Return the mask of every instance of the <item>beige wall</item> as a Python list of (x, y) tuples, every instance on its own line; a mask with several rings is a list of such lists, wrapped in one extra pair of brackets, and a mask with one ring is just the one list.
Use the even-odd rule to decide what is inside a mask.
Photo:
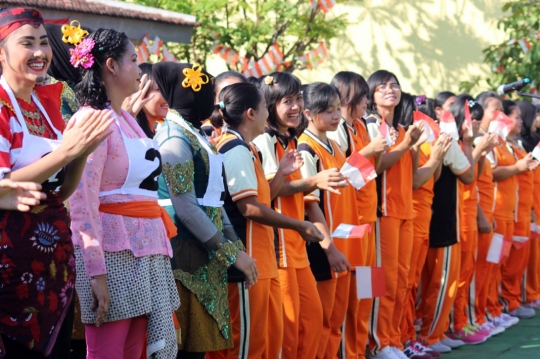
[(405, 91), (431, 96), (442, 90), (458, 91), (460, 81), (466, 81), (475, 76), (487, 74), (490, 70), (488, 65), (483, 63), (482, 49), (491, 44), (503, 41), (503, 33), (496, 28), (497, 21), (502, 17), (501, 7), (503, 0), (366, 0), (358, 5), (348, 4), (338, 4), (332, 11), (349, 14), (350, 25), (346, 36), (332, 41), (329, 61), (312, 70), (303, 70), (296, 73), (305, 83), (319, 80), (329, 81), (336, 72), (343, 70), (355, 71), (367, 78), (373, 72), (378, 69), (387, 69), (397, 75)]
[[(329, 60), (311, 70), (304, 70), (294, 72), (303, 82), (324, 81), (329, 82), (336, 72), (346, 70), (358, 72), (366, 78), (377, 69), (386, 69), (395, 73), (398, 77), (405, 91), (431, 96), (442, 90), (458, 91), (459, 83), (480, 75), (484, 76), (490, 71), (489, 66), (483, 63), (482, 49), (491, 44), (500, 42), (505, 39), (502, 32), (495, 27), (502, 15), (501, 8), (502, 0), (365, 0), (361, 2), (350, 2), (337, 4), (328, 15), (346, 13), (351, 24), (346, 35), (331, 42)], [(225, 70), (224, 62), (220, 58), (208, 63), (210, 72), (216, 74)], [(486, 89), (477, 86), (476, 91)]]

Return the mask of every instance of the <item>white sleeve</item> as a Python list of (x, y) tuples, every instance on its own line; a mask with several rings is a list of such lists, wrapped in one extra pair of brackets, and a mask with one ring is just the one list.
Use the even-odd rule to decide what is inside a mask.
[(264, 172), (267, 180), (269, 181), (273, 179), (278, 170), (279, 166), (276, 156), (275, 146), (277, 145), (277, 138), (266, 133), (264, 133), (254, 139), (253, 142), (261, 153), (262, 155), (262, 163)]
[(469, 161), (462, 150), (460, 144), (456, 140), (452, 140), (450, 148), (443, 160), (443, 165), (448, 166), (455, 175), (459, 175), (467, 171), (471, 166)]
[(228, 187), (231, 197), (234, 202), (243, 198), (251, 196), (257, 196), (257, 179), (254, 166), (254, 160), (253, 153), (246, 147), (239, 145), (226, 152), (224, 164)]
[[(304, 161), (303, 165), (300, 169), (302, 176), (304, 179), (318, 175), (318, 168), (317, 163), (318, 159), (316, 155), (313, 155), (310, 151), (302, 150), (300, 146), (299, 154), (300, 153)], [(320, 201), (320, 190), (315, 188), (315, 190), (303, 198), (307, 201)]]

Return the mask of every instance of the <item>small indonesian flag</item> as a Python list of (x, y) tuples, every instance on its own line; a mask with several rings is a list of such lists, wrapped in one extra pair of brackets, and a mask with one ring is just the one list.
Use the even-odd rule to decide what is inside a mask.
[(365, 299), (378, 297), (382, 297), (386, 295), (385, 280), (385, 275), (383, 267), (377, 267), (357, 266), (356, 269), (356, 277), (357, 299)]
[(497, 264), (505, 260), (508, 256), (510, 252), (512, 244), (512, 238), (504, 237), (503, 235), (495, 233), (493, 236), (486, 260), (489, 262)]
[(535, 159), (540, 161), (540, 143), (538, 143), (536, 147), (533, 149), (532, 154), (532, 155)]
[(446, 133), (450, 135), (453, 139), (458, 140), (459, 138), (459, 134), (455, 120), (454, 116), (450, 112), (446, 111), (443, 111), (441, 116), (440, 127), (440, 133)]
[(538, 226), (533, 222), (530, 227), (530, 238), (532, 239), (536, 239), (540, 238), (540, 230), (539, 226)]
[(508, 135), (515, 125), (515, 120), (505, 115), (502, 111), (498, 111), (495, 113), (495, 117), (492, 121), (489, 126), (488, 132), (493, 133), (498, 135), (506, 141)]
[(418, 143), (426, 142), (431, 143), (435, 141), (439, 137), (440, 133), (440, 129), (439, 127), (432, 118), (420, 111), (414, 111), (413, 116), (413, 121), (416, 125), (416, 123), (424, 123), (424, 132), (418, 141)]
[(469, 129), (472, 129), (472, 118), (470, 113), (470, 109), (469, 102), (470, 101), (466, 100), (464, 106), (464, 119), (466, 124)]
[(381, 136), (386, 139), (387, 142), (390, 147), (391, 145), (392, 147), (393, 143), (392, 139), (390, 135), (390, 130), (389, 125), (384, 121), (384, 117), (381, 123), (378, 128), (378, 131)]
[(529, 238), (530, 237), (524, 236), (513, 236), (513, 246), (518, 249), (525, 247)]
[(377, 177), (376, 172), (373, 166), (370, 161), (359, 153), (355, 151), (347, 160), (340, 172), (344, 175), (348, 177), (350, 184), (358, 190), (365, 186), (370, 181)]
[(335, 230), (331, 237), (344, 239), (349, 238), (363, 238), (366, 231), (371, 232), (371, 225), (369, 224), (360, 225), (340, 224)]

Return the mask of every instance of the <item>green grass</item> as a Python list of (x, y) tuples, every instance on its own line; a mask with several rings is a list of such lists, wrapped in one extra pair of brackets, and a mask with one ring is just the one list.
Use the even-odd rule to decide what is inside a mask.
[(490, 359), (494, 358), (501, 359), (519, 359), (523, 358), (532, 359), (540, 359), (540, 311), (537, 311), (536, 317), (531, 319), (521, 320), (518, 325), (507, 330), (503, 333), (499, 335), (489, 339), (484, 343), (473, 346), (466, 346), (455, 349), (450, 353), (441, 355), (441, 359), (467, 358), (478, 359)]

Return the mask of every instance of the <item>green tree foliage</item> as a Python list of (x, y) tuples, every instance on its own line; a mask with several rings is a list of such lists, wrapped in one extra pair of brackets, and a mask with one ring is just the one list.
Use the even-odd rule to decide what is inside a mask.
[[(311, 9), (309, 0), (146, 0), (130, 0), (134, 2), (143, 5), (195, 15), (200, 26), (195, 27), (191, 44), (166, 43), (169, 50), (181, 60), (205, 64), (207, 59), (212, 53), (212, 46), (217, 43), (231, 48), (242, 56), (254, 61), (261, 59), (269, 50), (272, 43), (278, 43), (284, 55), (284, 62), (289, 64), (283, 70), (291, 72), (307, 65), (297, 58), (314, 48), (322, 41), (327, 41), (342, 34), (347, 26), (346, 15), (334, 16), (331, 11), (325, 14), (319, 6)], [(234, 67), (229, 69), (241, 71), (241, 63)]]
[[(498, 28), (505, 32), (505, 42), (490, 46), (483, 50), (485, 55), (485, 62), (491, 66), (492, 70), (492, 74), (486, 81), (490, 87), (495, 88), (499, 85), (519, 80), (523, 78), (527, 77), (536, 82), (536, 86), (540, 88), (540, 43), (538, 36), (540, 33), (540, 1), (530, 0), (519, 0), (505, 3), (502, 8), (504, 16), (498, 23)], [(480, 78), (475, 78), (473, 81), (461, 83), (461, 89), (466, 90), (480, 81)], [(517, 40), (524, 40), (526, 45), (531, 47), (526, 53)]]

